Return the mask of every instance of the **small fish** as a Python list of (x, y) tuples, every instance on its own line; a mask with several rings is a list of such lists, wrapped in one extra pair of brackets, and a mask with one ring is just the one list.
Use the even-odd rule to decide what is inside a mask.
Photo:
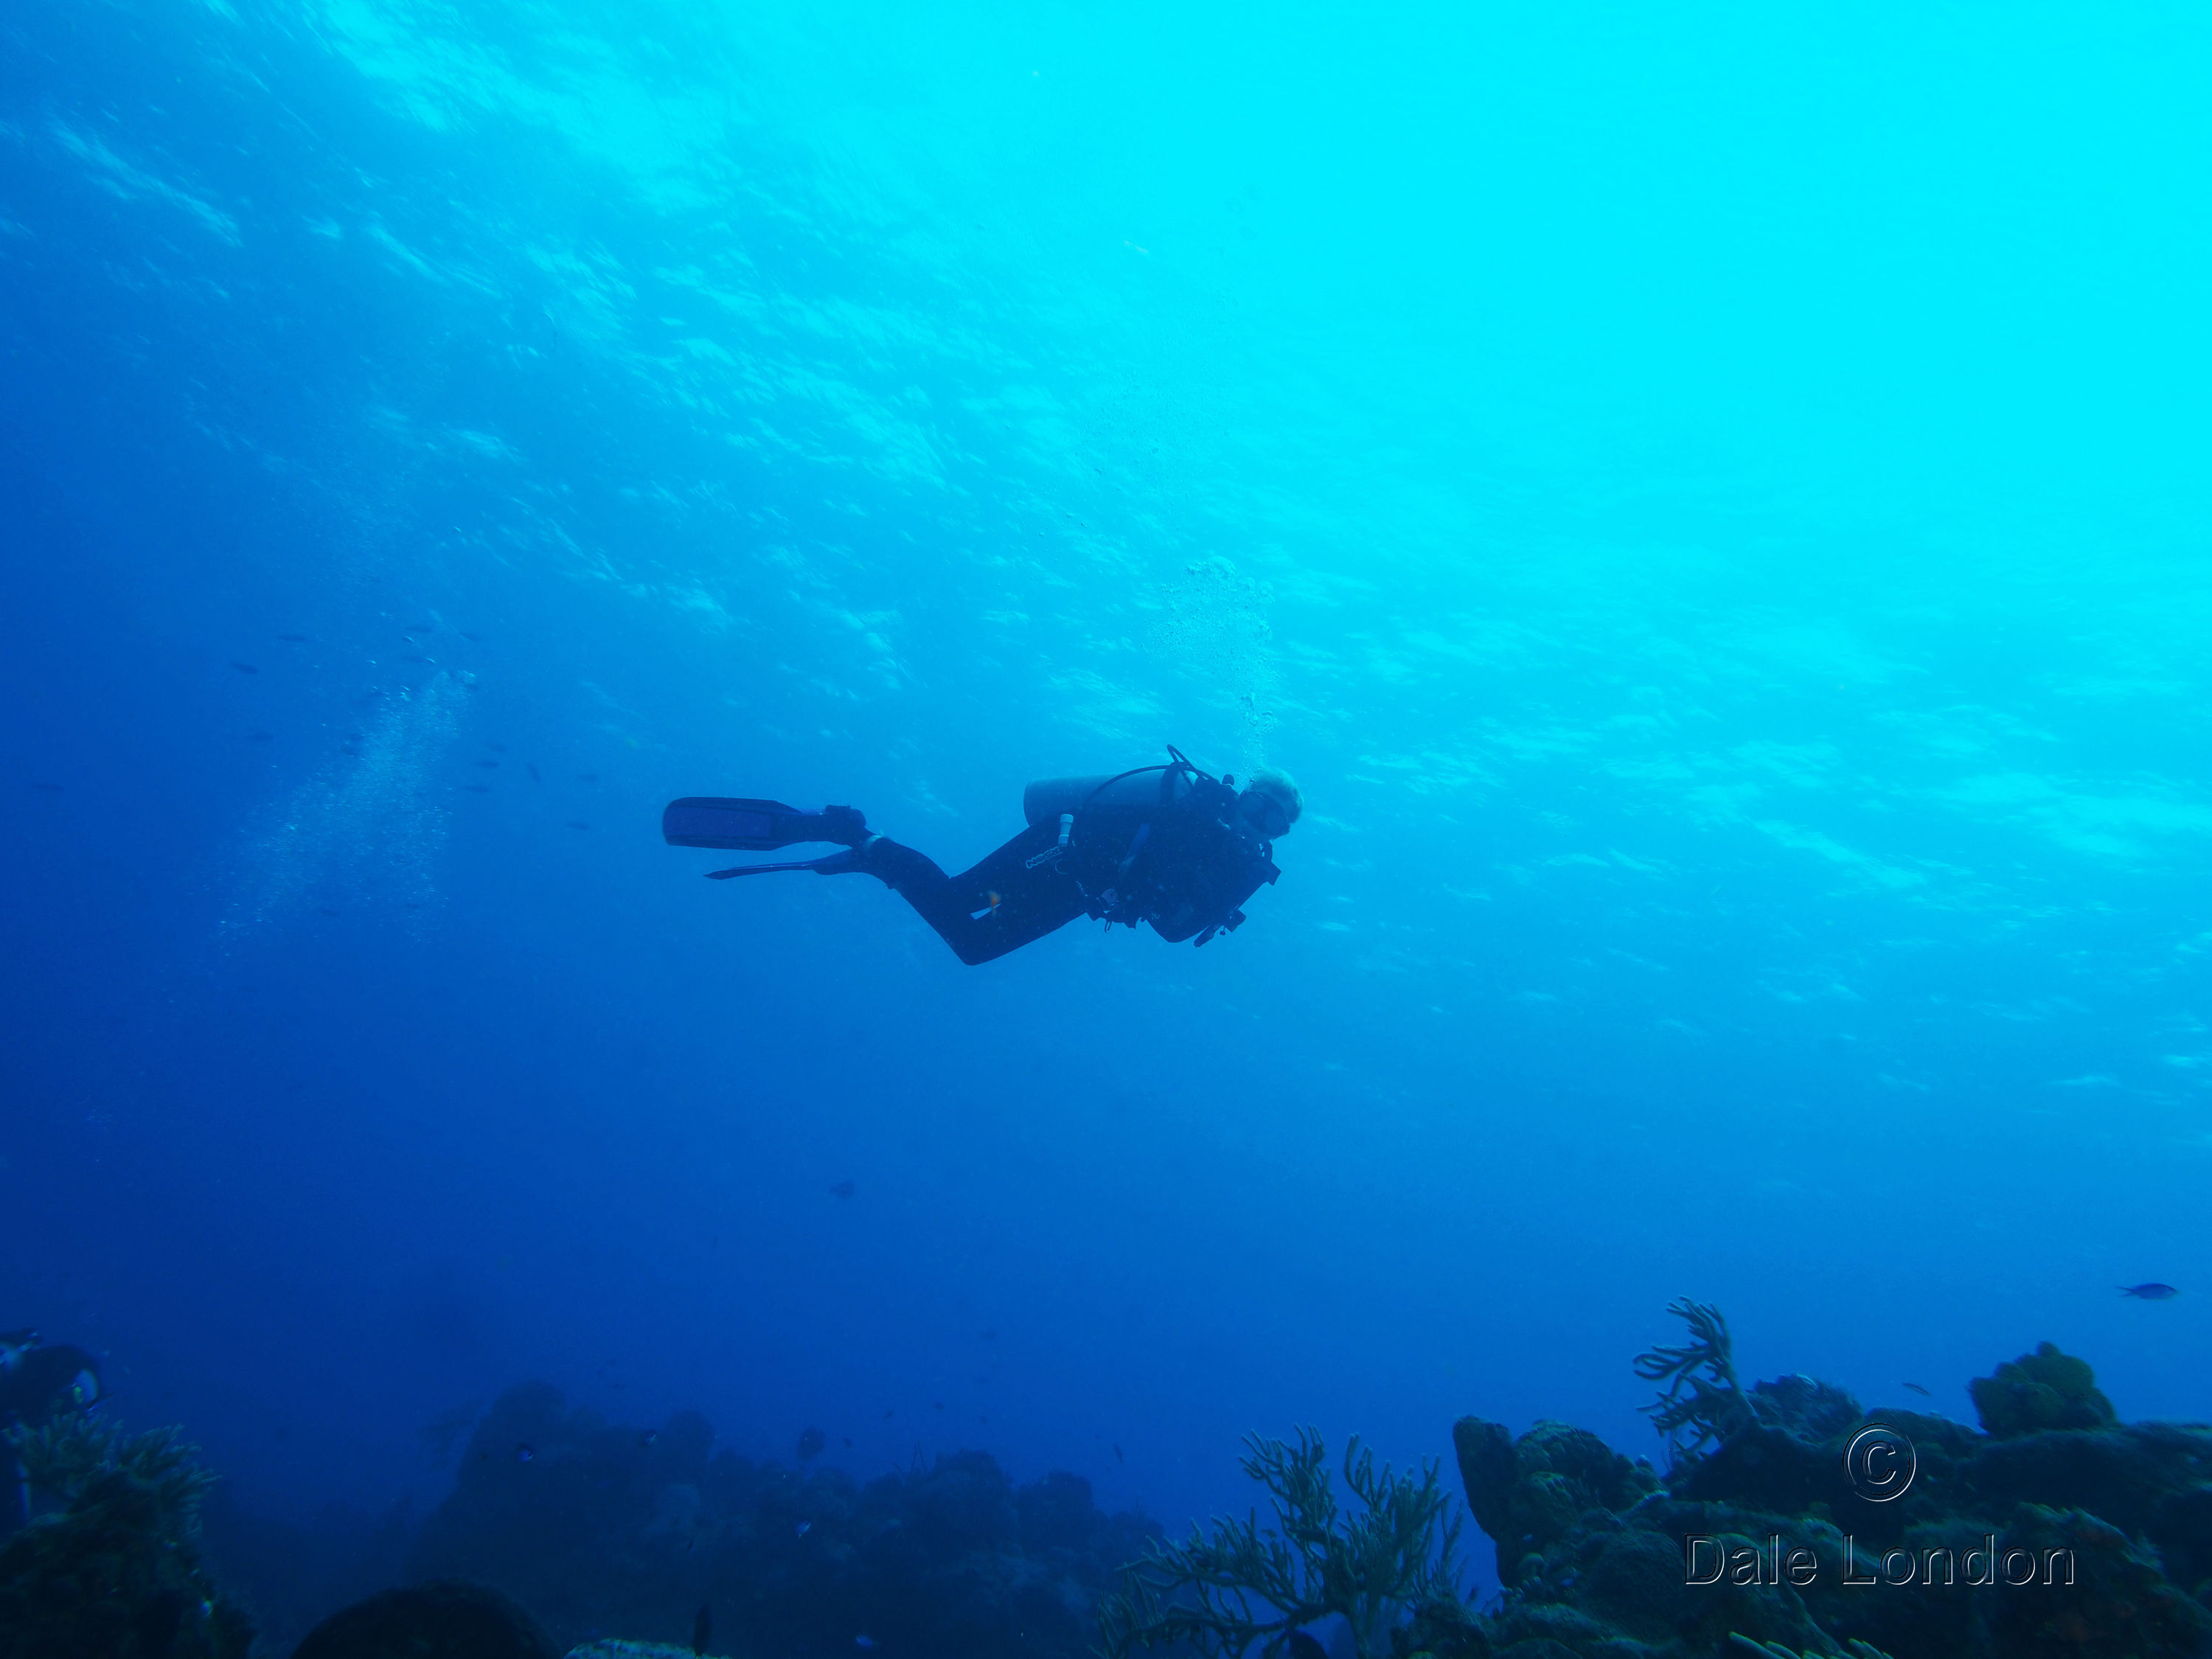
[(1929, 1390), (1916, 1382), (1904, 1382), (1901, 1386), (1911, 1392), (1924, 1397), (1933, 1397)]
[(485, 740), (485, 746), (495, 752), (502, 754), (506, 752), (506, 745), (502, 743), (492, 740)]
[(933, 1409), (941, 1412), (945, 1408), (944, 1401), (936, 1401), (933, 1403)]
[(803, 1537), (811, 1529), (811, 1522), (801, 1522), (797, 1524), (796, 1530), (796, 1536)]
[(337, 916), (342, 913), (335, 908), (326, 907), (319, 907), (319, 914), (326, 916)]
[(2148, 1282), (2120, 1289), (2120, 1293), (2124, 1297), (2152, 1301), (2161, 1301), (2170, 1299), (2181, 1294), (2178, 1287), (2160, 1282)]
[(259, 669), (254, 665), (240, 661), (233, 660), (229, 665), (238, 672), (250, 675), (258, 674)]
[(855, 1182), (848, 1178), (834, 1183), (828, 1188), (831, 1194), (842, 1200), (849, 1199), (854, 1196), (857, 1189)]
[(639, 1443), (641, 1449), (650, 1448), (658, 1438), (658, 1431), (647, 1430), (640, 1432)]
[(462, 630), (459, 636), (474, 642), (483, 642), (484, 636), (476, 633)]
[(484, 785), (469, 785), (461, 787), (468, 793), (487, 793), (491, 792), (489, 787)]
[(1118, 1464), (1124, 1463), (1125, 1460), (1122, 1451), (1118, 1443), (1115, 1443), (1110, 1446)]
[(501, 763), (497, 759), (480, 757), (476, 763), (478, 767), (483, 769), (496, 769)]
[(594, 783), (599, 781), (599, 775), (595, 773), (581, 772), (576, 775), (577, 781)]
[(267, 743), (274, 740), (274, 733), (267, 731), (255, 731), (248, 734), (248, 741), (258, 743)]
[(34, 789), (41, 792), (57, 794), (64, 793), (64, 787), (52, 782), (35, 781), (30, 786)]
[(826, 1435), (817, 1427), (808, 1426), (799, 1437), (796, 1448), (796, 1455), (801, 1462), (810, 1461), (820, 1454), (826, 1447)]
[(308, 636), (295, 633), (283, 633), (274, 636), (280, 641), (289, 643), (300, 643), (307, 642)]
[(874, 1638), (866, 1634), (858, 1634), (854, 1639), (855, 1646), (866, 1651), (872, 1650), (878, 1645)]
[(534, 1460), (536, 1454), (533, 1447), (526, 1443), (519, 1443), (515, 1449), (515, 1458), (518, 1462), (526, 1463)]
[(526, 770), (532, 782), (537, 783), (542, 782), (542, 777), (538, 768), (534, 764), (526, 763)]
[(994, 1328), (986, 1328), (981, 1332), (981, 1340), (987, 1342), (995, 1341), (997, 1336), (997, 1333)]
[(589, 823), (582, 821), (567, 821), (567, 827), (575, 830), (586, 831), (590, 829)]
[(851, 1449), (853, 1442), (849, 1436), (841, 1437), (841, 1443), (845, 1449)]
[(409, 662), (434, 666), (436, 659), (425, 655), (412, 653), (404, 654), (402, 659)]

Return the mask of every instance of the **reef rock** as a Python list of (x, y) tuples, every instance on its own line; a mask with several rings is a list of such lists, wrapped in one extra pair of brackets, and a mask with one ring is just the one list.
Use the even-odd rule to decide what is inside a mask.
[(1083, 1478), (1062, 1472), (1018, 1487), (988, 1454), (966, 1450), (864, 1485), (817, 1462), (799, 1471), (712, 1450), (713, 1430), (690, 1413), (656, 1433), (608, 1424), (540, 1383), (510, 1389), (477, 1425), (453, 1492), (423, 1525), (407, 1566), (411, 1577), (460, 1577), (496, 1586), (529, 1607), (564, 1645), (600, 1640), (604, 1632), (680, 1644), (702, 1605), (714, 1610), (714, 1651), (776, 1654), (957, 1653), (964, 1659), (1081, 1659), (1096, 1637), (1096, 1602), (1157, 1529), (1139, 1516), (1103, 1514)]
[[(2212, 1433), (2202, 1425), (2119, 1424), (2087, 1364), (2046, 1344), (1974, 1385), (1985, 1432), (1933, 1415), (1887, 1409), (1870, 1417), (1844, 1391), (1799, 1376), (1738, 1389), (1722, 1347), (1698, 1405), (1716, 1428), (1706, 1448), (1681, 1454), (1664, 1480), (1579, 1431), (1547, 1422), (1516, 1440), (1501, 1425), (1470, 1417), (1455, 1425), (1454, 1443), (1471, 1510), (1497, 1545), (1505, 1595), (1479, 1634), (1492, 1659), (1699, 1659), (1753, 1654), (1875, 1659), (2208, 1659), (2212, 1651)], [(1877, 1504), (1853, 1490), (1844, 1453), (1874, 1422), (1912, 1443), (1916, 1476), (1905, 1493)]]
[(556, 1650), (550, 1638), (523, 1607), (495, 1589), (461, 1580), (446, 1579), (381, 1592), (337, 1612), (310, 1632), (295, 1650), (292, 1659), (555, 1659)]
[(2053, 1344), (2045, 1340), (2032, 1353), (1999, 1365), (1993, 1376), (1974, 1379), (1968, 1387), (1984, 1430), (1996, 1439), (2051, 1430), (2092, 1430), (2110, 1426), (2118, 1420), (2110, 1401), (2094, 1386), (2094, 1371), (2086, 1361), (2064, 1354)]

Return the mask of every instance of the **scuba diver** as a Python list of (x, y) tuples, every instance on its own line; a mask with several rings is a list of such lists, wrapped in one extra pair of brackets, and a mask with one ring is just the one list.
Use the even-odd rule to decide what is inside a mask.
[(1272, 860), (1273, 843), (1293, 825), (1303, 811), (1298, 789), (1282, 774), (1259, 773), (1239, 793), (1232, 777), (1206, 775), (1170, 745), (1171, 762), (1099, 777), (1052, 779), (1030, 784), (1023, 797), (1027, 829), (961, 875), (950, 876), (923, 854), (868, 830), (860, 811), (832, 805), (812, 813), (767, 799), (690, 797), (670, 803), (663, 814), (664, 839), (674, 846), (763, 851), (808, 842), (842, 843), (845, 851), (809, 860), (740, 866), (709, 872), (712, 880), (781, 871), (872, 874), (900, 894), (968, 965), (986, 963), (1042, 937), (1081, 915), (1133, 927), (1143, 921), (1170, 943), (1204, 944), (1243, 923), (1243, 904), (1280, 874)]
[[(70, 1344), (44, 1344), (35, 1329), (0, 1332), (0, 1437), (15, 1430), (36, 1430), (74, 1413), (88, 1412), (105, 1397), (95, 1356)], [(28, 1517), (21, 1467), (9, 1447), (0, 1450), (0, 1537), (20, 1528)]]

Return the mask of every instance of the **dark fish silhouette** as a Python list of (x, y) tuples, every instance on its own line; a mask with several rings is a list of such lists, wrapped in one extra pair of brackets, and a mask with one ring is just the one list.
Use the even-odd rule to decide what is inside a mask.
[(295, 633), (283, 633), (275, 636), (279, 641), (289, 643), (299, 643), (307, 642), (308, 636)]
[(599, 781), (599, 775), (595, 773), (577, 773), (577, 781), (587, 782), (595, 782)]
[(844, 1179), (832, 1184), (829, 1189), (833, 1195), (842, 1200), (853, 1197), (857, 1190), (854, 1182), (849, 1179)]
[(495, 769), (501, 763), (495, 759), (480, 757), (476, 763), (478, 767), (484, 769)]
[(477, 634), (462, 630), (459, 637), (476, 642), (482, 642), (484, 636)]
[(2119, 1293), (2125, 1297), (2152, 1301), (2161, 1301), (2172, 1298), (2180, 1293), (2178, 1287), (2160, 1282), (2148, 1282), (2121, 1289)]
[(850, 1436), (841, 1437), (841, 1443), (844, 1449), (850, 1449), (853, 1444)]
[(258, 673), (258, 667), (254, 665), (240, 661), (233, 660), (230, 665), (234, 670), (249, 675)]
[(536, 1454), (533, 1447), (526, 1443), (517, 1443), (515, 1449), (515, 1459), (520, 1462), (526, 1463), (534, 1460)]
[(1916, 1382), (1905, 1382), (1902, 1385), (1905, 1389), (1924, 1397), (1932, 1397), (1929, 1390)]
[(588, 830), (590, 826), (587, 823), (580, 821), (567, 821), (567, 827), (578, 830)]
[(435, 659), (424, 655), (411, 653), (403, 654), (403, 660), (422, 665), (434, 665)]
[(695, 1656), (705, 1654), (708, 1644), (711, 1638), (713, 1626), (709, 1604), (702, 1604), (696, 1613), (692, 1629), (690, 1646)]
[(256, 731), (248, 734), (248, 740), (259, 743), (274, 741), (274, 733), (267, 731)]
[(485, 740), (484, 746), (496, 753), (506, 753), (506, 745), (502, 743), (492, 740)]
[(41, 792), (58, 794), (64, 792), (64, 787), (52, 782), (35, 781), (30, 786), (34, 789)]
[(1125, 1460), (1122, 1450), (1117, 1443), (1112, 1443), (1111, 1449), (1118, 1464), (1125, 1463)]
[(538, 768), (534, 764), (526, 764), (526, 770), (531, 779), (533, 783), (542, 782), (542, 778)]
[(469, 785), (461, 787), (467, 792), (483, 793), (490, 793), (490, 787), (484, 785)]
[(823, 1450), (827, 1443), (825, 1433), (816, 1427), (810, 1426), (802, 1432), (797, 1442), (796, 1455), (801, 1462), (810, 1461)]

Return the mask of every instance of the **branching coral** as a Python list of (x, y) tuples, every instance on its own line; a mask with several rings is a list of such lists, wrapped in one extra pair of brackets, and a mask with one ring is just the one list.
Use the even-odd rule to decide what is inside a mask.
[(9, 1436), (32, 1492), (54, 1505), (0, 1546), (0, 1659), (46, 1659), (63, 1653), (83, 1659), (242, 1659), (252, 1642), (252, 1628), (241, 1613), (217, 1595), (200, 1564), (196, 1539), (199, 1504), (213, 1482), (173, 1429), (130, 1437), (81, 1414)]
[(1692, 1340), (1682, 1346), (1659, 1345), (1634, 1358), (1633, 1366), (1640, 1378), (1666, 1383), (1657, 1401), (1641, 1409), (1653, 1419), (1656, 1431), (1668, 1437), (1675, 1462), (1695, 1459), (1710, 1444), (1757, 1425), (1760, 1419), (1752, 1400), (1739, 1382), (1733, 1366), (1732, 1340), (1723, 1316), (1716, 1307), (1684, 1298), (1670, 1304), (1668, 1311), (1686, 1322)]
[(76, 1502), (102, 1477), (119, 1476), (149, 1496), (162, 1522), (182, 1533), (196, 1528), (198, 1509), (216, 1478), (193, 1462), (198, 1449), (180, 1440), (181, 1431), (172, 1426), (126, 1437), (117, 1426), (75, 1413), (35, 1428), (12, 1430), (6, 1437), (16, 1453), (30, 1490), (67, 1504)]
[(1121, 1659), (1136, 1650), (1187, 1642), (1210, 1659), (1273, 1658), (1293, 1650), (1303, 1627), (1335, 1614), (1346, 1621), (1359, 1659), (1377, 1659), (1394, 1651), (1392, 1636), (1409, 1619), (1449, 1624), (1437, 1616), (1457, 1603), (1453, 1578), (1460, 1521), (1450, 1514), (1434, 1462), (1400, 1478), (1351, 1440), (1341, 1471), (1357, 1508), (1339, 1510), (1323, 1443), (1316, 1431), (1301, 1429), (1294, 1444), (1252, 1436), (1242, 1468), (1269, 1492), (1276, 1524), (1263, 1528), (1255, 1510), (1243, 1520), (1216, 1520), (1210, 1537), (1196, 1526), (1183, 1544), (1150, 1542), (1143, 1559), (1127, 1571), (1123, 1589), (1101, 1603), (1101, 1624), (1106, 1659)]

